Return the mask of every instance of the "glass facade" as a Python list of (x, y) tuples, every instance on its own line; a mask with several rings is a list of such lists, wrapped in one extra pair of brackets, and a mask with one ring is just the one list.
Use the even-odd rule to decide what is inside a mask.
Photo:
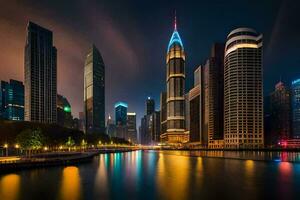
[(85, 61), (84, 76), (84, 99), (85, 121), (85, 132), (88, 133), (98, 132), (105, 133), (105, 67), (103, 59), (98, 49), (93, 45), (88, 53)]

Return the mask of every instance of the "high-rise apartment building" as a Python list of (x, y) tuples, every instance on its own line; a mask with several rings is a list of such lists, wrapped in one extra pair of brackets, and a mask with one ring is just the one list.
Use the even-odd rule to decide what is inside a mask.
[(95, 132), (98, 133), (105, 133), (105, 67), (103, 59), (98, 49), (93, 44), (86, 57), (84, 71), (84, 100), (85, 122), (85, 133), (91, 133)]
[(238, 28), (229, 33), (225, 47), (224, 64), (224, 132), (225, 148), (256, 148), (263, 147), (264, 141), (263, 99), (263, 79), (262, 56), (262, 36), (252, 29), (248, 28)]
[(176, 17), (175, 19), (174, 30), (167, 49), (166, 63), (167, 71), (166, 69), (167, 100), (166, 98), (167, 106), (167, 131), (161, 135), (162, 141), (171, 144), (187, 142), (188, 140), (188, 134), (185, 133), (185, 78), (185, 53), (182, 41), (177, 30)]
[(57, 95), (57, 51), (53, 44), (53, 34), (51, 31), (44, 28), (30, 21), (27, 26), (27, 34), (25, 48), (25, 118), (26, 121), (30, 121), (44, 123), (56, 123), (57, 119), (56, 101)]
[(299, 79), (292, 81), (292, 108), (293, 132), (293, 137), (296, 138), (300, 138), (300, 79)]

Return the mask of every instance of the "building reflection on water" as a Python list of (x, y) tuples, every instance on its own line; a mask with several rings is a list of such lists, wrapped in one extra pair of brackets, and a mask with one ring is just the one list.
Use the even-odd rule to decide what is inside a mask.
[(77, 167), (73, 166), (68, 166), (70, 167), (65, 167), (63, 170), (61, 186), (60, 197), (61, 200), (79, 200), (81, 197), (81, 186), (79, 170)]
[(20, 176), (15, 174), (4, 175), (0, 180), (0, 199), (3, 200), (17, 200), (19, 195), (20, 185)]

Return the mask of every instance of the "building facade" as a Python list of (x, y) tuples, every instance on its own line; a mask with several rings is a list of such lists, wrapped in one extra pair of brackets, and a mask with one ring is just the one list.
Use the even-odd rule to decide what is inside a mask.
[(85, 132), (88, 133), (104, 133), (105, 131), (105, 67), (103, 59), (98, 49), (93, 44), (86, 57), (84, 71), (84, 101), (85, 123)]
[(177, 30), (176, 19), (175, 21), (174, 31), (171, 38), (167, 49), (166, 64), (167, 69), (166, 72), (167, 97), (166, 101), (167, 107), (167, 131), (161, 135), (162, 141), (170, 144), (183, 143), (188, 141), (188, 134), (185, 133), (185, 78), (185, 53), (182, 41)]
[(300, 79), (299, 79), (292, 81), (292, 108), (293, 132), (293, 137), (296, 138), (300, 138)]
[(1, 81), (0, 90), (0, 118), (9, 120), (18, 121), (23, 121), (24, 119), (24, 86), (22, 82), (14, 80), (10, 80), (9, 82)]
[(166, 104), (167, 97), (166, 99), (167, 95), (166, 92), (161, 92), (160, 97), (160, 127), (161, 135), (165, 133), (166, 133), (167, 129), (167, 102)]
[(25, 95), (25, 120), (28, 121), (43, 123), (57, 123), (57, 111), (56, 107), (57, 89), (57, 51), (53, 44), (53, 34), (51, 31), (44, 28), (30, 21), (27, 26), (27, 34), (25, 48)]
[(238, 28), (229, 33), (225, 47), (224, 64), (224, 140), (225, 148), (232, 148), (236, 149), (241, 148), (258, 148), (263, 147), (264, 141), (263, 99), (263, 80), (262, 57), (262, 36), (252, 29), (248, 28)]

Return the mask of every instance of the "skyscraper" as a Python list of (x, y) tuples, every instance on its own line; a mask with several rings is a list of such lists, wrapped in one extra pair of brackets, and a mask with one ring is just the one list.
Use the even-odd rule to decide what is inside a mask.
[(126, 138), (129, 142), (129, 140), (132, 142), (137, 143), (137, 136), (136, 119), (136, 113), (127, 113), (127, 134)]
[(53, 44), (53, 35), (51, 31), (44, 28), (30, 21), (27, 26), (27, 35), (25, 47), (25, 116), (25, 120), (30, 121), (44, 123), (56, 123), (57, 117), (56, 103), (57, 93), (57, 51)]
[(161, 135), (162, 141), (168, 143), (180, 143), (188, 141), (188, 134), (185, 133), (185, 78), (185, 54), (183, 44), (177, 30), (176, 18), (175, 16), (174, 30), (167, 49), (166, 63), (167, 71), (166, 77), (167, 93), (167, 131)]
[(229, 33), (225, 47), (224, 72), (224, 124), (225, 148), (258, 148), (263, 146), (264, 142), (263, 138), (264, 134), (263, 111), (263, 80), (262, 57), (262, 36), (252, 29), (248, 28), (238, 28)]
[(223, 132), (224, 125), (223, 121), (224, 115), (224, 77), (224, 44), (219, 43), (215, 43), (212, 47), (211, 54), (204, 67), (204, 83), (205, 113), (205, 131), (208, 136), (209, 147), (214, 144), (215, 140), (223, 139)]
[(110, 137), (114, 137), (118, 136), (116, 134), (116, 126), (113, 119), (112, 119), (110, 115), (108, 116), (107, 125), (107, 130), (106, 128), (107, 132), (107, 136), (108, 134)]
[(271, 140), (269, 141), (264, 141), (269, 143), (270, 144), (277, 145), (280, 140), (284, 140), (288, 139), (291, 135), (291, 121), (292, 116), (291, 111), (291, 94), (288, 88), (280, 81), (280, 82), (276, 84), (275, 89), (270, 95), (268, 108), (270, 117), (270, 122), (268, 125), (269, 130), (267, 128), (264, 134), (270, 136), (265, 138), (267, 138)]
[(117, 102), (115, 105), (115, 119), (116, 125), (126, 125), (127, 123), (127, 111), (128, 107), (127, 103), (121, 102)]
[(87, 133), (98, 132), (105, 133), (105, 67), (103, 59), (98, 49), (93, 44), (86, 57), (84, 71), (84, 99), (85, 121), (85, 132)]
[(293, 131), (293, 137), (296, 138), (300, 138), (300, 79), (299, 79), (292, 81), (292, 107)]
[(154, 99), (153, 99), (150, 97), (148, 97), (146, 101), (146, 115), (152, 114), (155, 110), (155, 103)]
[(0, 118), (17, 121), (23, 121), (24, 119), (24, 86), (22, 82), (14, 80), (10, 80), (10, 82), (1, 81), (0, 89), (1, 87), (0, 96)]

